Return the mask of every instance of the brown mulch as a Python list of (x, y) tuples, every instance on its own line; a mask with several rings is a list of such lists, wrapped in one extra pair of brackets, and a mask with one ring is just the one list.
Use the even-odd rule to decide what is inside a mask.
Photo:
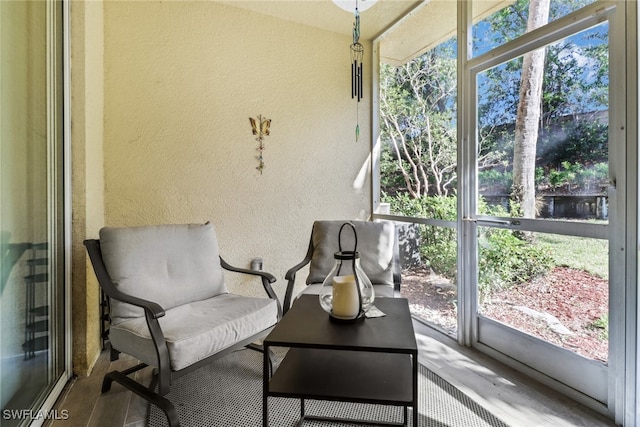
[(410, 309), (413, 314), (430, 322), (450, 333), (454, 333), (457, 328), (457, 313), (456, 309), (457, 299), (457, 292), (455, 286), (446, 279), (436, 275), (428, 269), (422, 267), (418, 267), (402, 272), (401, 296), (409, 300)]
[[(483, 316), (496, 320), (592, 359), (607, 362), (608, 356), (608, 346), (607, 331), (600, 326), (598, 320), (608, 313), (608, 281), (584, 271), (563, 267), (557, 267), (548, 274), (529, 283), (492, 293), (482, 302), (480, 310)], [(413, 314), (423, 318), (449, 332), (455, 332), (457, 327), (456, 314), (456, 289), (445, 279), (441, 278), (424, 268), (417, 268), (403, 273), (402, 296), (408, 298)]]

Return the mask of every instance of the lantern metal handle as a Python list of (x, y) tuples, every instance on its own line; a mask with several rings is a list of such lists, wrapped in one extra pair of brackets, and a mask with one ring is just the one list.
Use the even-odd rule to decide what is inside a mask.
[[(359, 315), (355, 318), (364, 318), (363, 302), (362, 298), (362, 294), (360, 280), (356, 271), (356, 258), (358, 257), (357, 250), (357, 245), (358, 241), (357, 234), (355, 227), (351, 222), (346, 222), (340, 227), (338, 240), (339, 240), (339, 254), (346, 254), (342, 250), (342, 246), (341, 237), (344, 227), (348, 225), (352, 229), (354, 236), (354, 247), (352, 252), (345, 252), (352, 254), (351, 260), (352, 264), (352, 269), (356, 284), (356, 288), (358, 296), (359, 308)], [(338, 274), (340, 274), (341, 268), (338, 269)]]
[(342, 232), (344, 228), (346, 225), (350, 226), (353, 232), (355, 240), (353, 252), (355, 254), (357, 250), (357, 244), (358, 242), (356, 230), (354, 225), (350, 222), (346, 222), (340, 227), (339, 234), (339, 251), (342, 252), (341, 237)]

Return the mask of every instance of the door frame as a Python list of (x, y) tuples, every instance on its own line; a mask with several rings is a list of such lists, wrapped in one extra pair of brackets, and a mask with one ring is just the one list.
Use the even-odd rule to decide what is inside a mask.
[[(43, 401), (39, 410), (57, 417), (65, 417), (65, 414), (50, 412), (72, 376), (71, 280), (71, 232), (72, 228), (71, 201), (71, 126), (70, 113), (71, 109), (70, 36), (70, 0), (47, 0), (47, 86), (49, 102), (49, 109), (54, 108), (58, 95), (62, 95), (62, 163), (62, 172), (56, 169), (53, 150), (50, 145), (48, 152), (49, 181), (61, 175), (63, 181), (50, 184), (48, 192), (51, 200), (55, 200), (51, 196), (62, 188), (62, 218), (57, 222), (54, 212), (49, 214), (49, 222), (57, 224), (63, 227), (62, 242), (58, 242), (55, 231), (50, 226), (49, 235), (49, 240), (55, 243), (51, 245), (52, 250), (63, 248), (57, 256), (63, 257), (62, 274), (65, 279), (61, 289), (56, 289), (54, 296), (61, 292), (63, 300), (63, 312), (59, 314), (63, 317), (62, 340), (56, 335), (57, 342), (49, 348), (51, 352), (58, 346), (63, 346), (64, 360), (60, 361), (63, 371), (59, 378), (55, 381), (48, 394)], [(61, 3), (62, 25), (60, 29), (55, 18), (55, 3)], [(55, 49), (62, 49), (62, 71), (56, 68), (56, 58)], [(57, 93), (55, 83), (59, 72), (62, 72), (62, 94)], [(35, 427), (43, 425), (47, 421), (45, 417), (37, 417), (30, 425)], [(59, 130), (55, 121), (48, 120), (49, 133), (55, 133)], [(62, 31), (62, 46), (56, 45), (56, 34), (58, 30)]]
[[(638, 248), (638, 201), (637, 98), (627, 97), (627, 93), (636, 94), (637, 82), (637, 32), (625, 33), (627, 28), (637, 29), (637, 7), (626, 2), (598, 2), (474, 58), (470, 56), (471, 36), (471, 2), (459, 1), (458, 14), (459, 42), (458, 162), (460, 169), (458, 230), (459, 242), (458, 269), (459, 273), (459, 344), (474, 347), (556, 389), (578, 401), (627, 425), (633, 425), (638, 409), (635, 402), (637, 382), (637, 290), (637, 252), (626, 248)], [(476, 77), (478, 73), (536, 48), (541, 47), (609, 19), (610, 83), (609, 133), (610, 149), (610, 206), (615, 206), (615, 212), (608, 225), (588, 227), (589, 237), (609, 237), (610, 256), (609, 335), (609, 367), (593, 365), (593, 386), (601, 390), (592, 398), (562, 383), (568, 376), (576, 378), (582, 373), (547, 364), (552, 377), (530, 367), (531, 360), (536, 358), (531, 349), (543, 348), (552, 356), (561, 350), (543, 341), (512, 330), (501, 336), (496, 331), (505, 329), (499, 323), (479, 316), (476, 282), (478, 273), (477, 225), (488, 225), (514, 229), (524, 228), (533, 231), (570, 233), (566, 231), (567, 224), (538, 225), (535, 220), (518, 219), (521, 226), (512, 226), (508, 218), (496, 219), (476, 215), (478, 186), (475, 159), (477, 150), (476, 93)], [(529, 351), (514, 352), (511, 357), (495, 349), (507, 344), (513, 345), (513, 339)]]

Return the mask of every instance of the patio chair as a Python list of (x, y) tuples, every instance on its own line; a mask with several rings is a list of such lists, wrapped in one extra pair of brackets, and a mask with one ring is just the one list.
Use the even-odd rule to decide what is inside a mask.
[[(110, 323), (111, 361), (116, 360), (120, 352), (130, 354), (142, 363), (125, 370), (108, 372), (103, 379), (102, 393), (109, 390), (114, 380), (164, 411), (170, 426), (180, 426), (175, 406), (164, 396), (169, 392), (172, 379), (192, 371), (217, 358), (244, 347), (263, 350), (254, 342), (271, 331), (282, 316), (281, 306), (271, 286), (277, 280), (269, 273), (232, 267), (220, 257), (215, 231), (211, 224), (166, 225), (120, 228), (107, 227), (100, 230), (100, 240), (85, 240), (84, 242), (100, 285), (110, 300)], [(229, 293), (223, 279), (223, 270), (259, 276), (268, 298), (249, 297)], [(155, 367), (153, 383), (147, 387), (127, 376), (148, 366)]]
[[(349, 221), (354, 225), (357, 235), (358, 243), (357, 250), (360, 255), (361, 267), (374, 286), (376, 298), (381, 297), (398, 297), (400, 293), (401, 273), (398, 239), (395, 225), (391, 222)], [(334, 253), (340, 249), (338, 240), (340, 228), (346, 221), (314, 221), (307, 253), (302, 261), (287, 271), (285, 278), (288, 281), (284, 299), (283, 308), (285, 314), (291, 306), (297, 272), (309, 263), (309, 273), (306, 279), (306, 287), (298, 294), (319, 294), (322, 283), (334, 265)], [(353, 248), (354, 241), (352, 233), (344, 233), (342, 237), (343, 248)]]

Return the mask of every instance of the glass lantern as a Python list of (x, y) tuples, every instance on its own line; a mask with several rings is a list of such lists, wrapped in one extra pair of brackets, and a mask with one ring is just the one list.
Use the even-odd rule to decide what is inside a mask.
[[(357, 235), (353, 224), (346, 223), (341, 226), (339, 234), (339, 251), (334, 254), (335, 263), (332, 269), (323, 282), (319, 296), (321, 306), (330, 316), (331, 320), (342, 322), (351, 322), (364, 319), (366, 313), (373, 304), (375, 297), (373, 285), (360, 266), (360, 257), (357, 251)], [(341, 234), (345, 226), (350, 226), (355, 236), (354, 251), (342, 251)]]

